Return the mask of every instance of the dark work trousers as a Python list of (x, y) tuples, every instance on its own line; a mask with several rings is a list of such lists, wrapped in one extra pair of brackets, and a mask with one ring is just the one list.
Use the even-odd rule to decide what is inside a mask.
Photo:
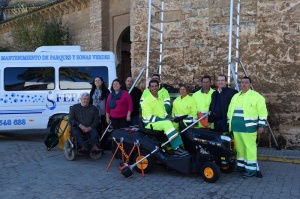
[(83, 146), (87, 146), (87, 143), (84, 142), (84, 137), (86, 134), (89, 135), (91, 144), (92, 146), (98, 143), (99, 141), (99, 135), (96, 129), (97, 128), (92, 128), (92, 130), (91, 131), (87, 133), (83, 133), (83, 132), (79, 127), (75, 127), (73, 131), (74, 133), (74, 135), (77, 141), (78, 145), (79, 148)]
[(130, 125), (133, 126), (139, 125), (139, 115), (131, 115), (131, 118)]
[(218, 132), (229, 132), (228, 127), (227, 120), (225, 119), (218, 119), (220, 120), (215, 120), (214, 123), (214, 130)]
[(122, 128), (129, 127), (129, 122), (127, 122), (126, 117), (118, 118), (111, 118), (113, 117), (110, 118), (112, 123), (113, 129), (118, 129)]

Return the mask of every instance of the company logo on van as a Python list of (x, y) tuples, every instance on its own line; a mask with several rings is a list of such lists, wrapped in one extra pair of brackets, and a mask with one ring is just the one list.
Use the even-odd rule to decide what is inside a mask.
[(72, 102), (72, 104), (73, 104), (79, 101), (79, 97), (78, 97), (77, 93), (72, 93), (56, 94), (52, 94), (51, 90), (47, 96), (47, 98), (48, 104), (47, 102), (46, 106), (49, 110), (53, 110), (57, 107), (57, 103), (62, 102)]
[(53, 106), (48, 106), (48, 104), (46, 104), (46, 107), (50, 110), (54, 110), (56, 107), (56, 102), (53, 100), (49, 99), (49, 96), (47, 96), (47, 101), (51, 103), (52, 105)]

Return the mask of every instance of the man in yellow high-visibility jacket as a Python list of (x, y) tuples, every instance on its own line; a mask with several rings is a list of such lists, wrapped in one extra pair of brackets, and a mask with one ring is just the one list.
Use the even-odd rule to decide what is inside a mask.
[[(201, 84), (202, 88), (198, 91), (194, 93), (192, 97), (194, 98), (196, 102), (196, 107), (198, 115), (200, 113), (202, 113), (203, 115), (206, 114), (209, 110), (209, 109), (211, 102), (213, 92), (215, 92), (215, 90), (210, 87), (211, 83), (211, 79), (210, 76), (206, 75), (204, 75), (201, 79)], [(199, 127), (202, 128), (209, 128), (209, 126), (204, 126), (200, 120), (199, 124)]]
[[(168, 114), (169, 113), (171, 112), (171, 104), (169, 92), (160, 84), (159, 84), (158, 96), (162, 99), (163, 99), (165, 108)], [(140, 99), (140, 103), (141, 105), (143, 101), (147, 96), (151, 95), (149, 94), (151, 93), (149, 88), (146, 88), (143, 92), (141, 97)], [(160, 83), (160, 75), (158, 74), (153, 74), (151, 78), (151, 80), (156, 80)]]
[(167, 113), (164, 106), (164, 101), (158, 96), (159, 82), (156, 80), (151, 80), (149, 83), (150, 95), (145, 98), (141, 105), (142, 109), (142, 115), (145, 128), (151, 129), (151, 125), (154, 130), (163, 131), (169, 139), (175, 155), (179, 156), (183, 156), (188, 155), (188, 152), (183, 150), (181, 147), (183, 143), (181, 138), (173, 126), (171, 121), (172, 117), (169, 115)]
[(230, 103), (227, 115), (229, 124), (229, 130), (233, 132), (236, 145), (237, 157), (237, 170), (243, 172), (243, 177), (246, 178), (252, 177), (256, 175), (257, 165), (257, 144), (256, 146), (257, 133), (261, 134), (264, 130), (265, 125), (268, 114), (264, 97), (255, 91), (251, 90), (251, 84), (252, 82), (250, 78), (245, 76), (241, 81), (241, 90), (239, 93), (235, 94)]

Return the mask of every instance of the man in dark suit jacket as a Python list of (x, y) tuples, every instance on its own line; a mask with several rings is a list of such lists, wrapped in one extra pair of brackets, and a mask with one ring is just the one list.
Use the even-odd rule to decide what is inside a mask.
[(211, 114), (208, 121), (210, 123), (214, 123), (214, 128), (216, 131), (223, 132), (228, 132), (227, 115), (228, 108), (232, 97), (237, 93), (237, 90), (230, 88), (226, 85), (227, 79), (228, 78), (224, 75), (219, 75), (217, 79), (217, 83), (218, 87), (217, 91), (212, 94), (212, 100), (210, 106), (209, 111), (211, 111)]
[(90, 99), (90, 94), (86, 92), (86, 93), (81, 94), (81, 99), (80, 97), (81, 102), (80, 104), (76, 104), (71, 107), (69, 115), (69, 119), (73, 128), (73, 132), (78, 144), (79, 148), (79, 152), (83, 153), (88, 151), (83, 135), (85, 134), (89, 134), (92, 146), (91, 151), (96, 152), (102, 152), (102, 150), (98, 148), (97, 144), (99, 143), (99, 135), (96, 129), (96, 128), (99, 124), (99, 112), (97, 108), (89, 103)]

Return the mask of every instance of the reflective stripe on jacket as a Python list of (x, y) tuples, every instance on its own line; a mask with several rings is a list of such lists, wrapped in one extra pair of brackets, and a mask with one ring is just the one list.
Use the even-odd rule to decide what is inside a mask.
[[(165, 88), (160, 86), (160, 90), (159, 88), (158, 94), (159, 98), (163, 99), (164, 105), (167, 112), (170, 112), (171, 110), (171, 105), (170, 96), (168, 92)], [(142, 104), (143, 100), (145, 100), (145, 98), (151, 94), (150, 90), (147, 88), (146, 88), (143, 93), (140, 100), (140, 104)]]
[(184, 119), (184, 122), (188, 123), (188, 124), (193, 122), (197, 117), (196, 103), (194, 99), (190, 96), (188, 95), (183, 98), (180, 96), (178, 97), (173, 101), (172, 116), (179, 117), (179, 116), (188, 115), (188, 117)]
[(242, 91), (238, 92), (240, 93), (235, 94), (230, 103), (227, 115), (229, 124), (229, 129), (231, 132), (231, 123), (237, 99), (240, 95), (245, 95), (246, 100), (244, 100), (243, 105), (244, 120), (248, 132), (253, 132), (257, 131), (258, 127), (263, 127), (266, 125), (266, 121), (268, 114), (265, 101), (265, 98), (257, 92), (252, 90), (248, 90), (245, 94), (242, 94)]
[(142, 110), (142, 114), (143, 120), (145, 127), (148, 123), (152, 122), (155, 122), (164, 120), (168, 114), (167, 113), (164, 106), (164, 102), (160, 97), (156, 98), (150, 93), (143, 101), (141, 105)]
[(203, 92), (203, 89), (200, 90), (193, 94), (192, 96), (195, 100), (196, 104), (196, 108), (198, 113), (200, 112), (204, 114), (206, 114), (209, 110), (210, 105), (212, 97), (211, 97), (213, 92), (217, 92), (213, 89), (211, 87), (208, 93)]

